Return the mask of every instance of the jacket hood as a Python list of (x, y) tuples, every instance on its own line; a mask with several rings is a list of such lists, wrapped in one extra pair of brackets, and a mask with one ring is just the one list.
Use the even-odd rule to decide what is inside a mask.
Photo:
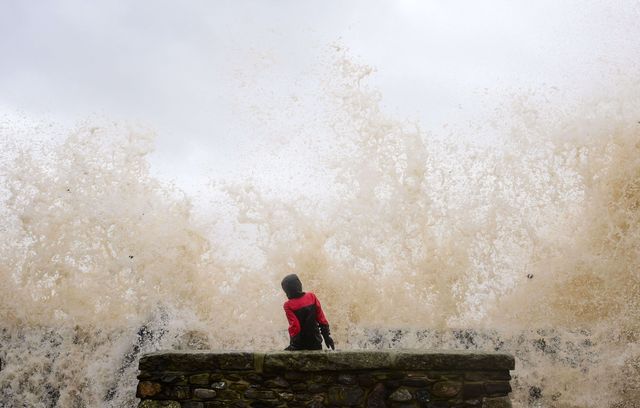
[(302, 284), (300, 280), (296, 274), (287, 275), (282, 281), (281, 285), (288, 299), (297, 298), (305, 294), (302, 290)]

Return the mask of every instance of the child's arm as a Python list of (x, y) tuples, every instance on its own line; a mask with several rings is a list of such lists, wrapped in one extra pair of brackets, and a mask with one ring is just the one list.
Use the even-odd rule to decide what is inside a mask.
[(335, 349), (334, 342), (330, 335), (329, 324), (323, 311), (319, 299), (314, 295), (315, 299), (316, 313), (316, 320), (320, 326), (320, 330), (326, 346), (331, 349)]
[(296, 338), (301, 330), (300, 322), (298, 320), (292, 309), (290, 307), (288, 303), (285, 303), (284, 306), (285, 313), (289, 324), (288, 330), (290, 338), (290, 345), (284, 350), (296, 350), (295, 342)]

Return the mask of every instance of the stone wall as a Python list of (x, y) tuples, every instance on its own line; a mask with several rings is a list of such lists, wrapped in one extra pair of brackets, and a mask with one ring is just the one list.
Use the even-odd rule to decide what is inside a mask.
[(506, 353), (441, 352), (408, 350), (400, 351), (274, 352), (270, 353), (230, 352), (159, 352), (145, 355), (140, 359), (137, 394), (141, 401), (138, 408), (168, 407), (173, 408), (254, 407), (334, 407), (408, 408), (481, 407), (486, 408), (511, 407), (508, 395), (510, 391), (510, 372), (514, 367), (514, 358)]

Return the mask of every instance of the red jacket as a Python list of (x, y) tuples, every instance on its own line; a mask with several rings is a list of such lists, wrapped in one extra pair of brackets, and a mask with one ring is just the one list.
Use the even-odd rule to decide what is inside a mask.
[(320, 328), (327, 330), (329, 324), (325, 316), (318, 298), (311, 292), (303, 292), (302, 296), (290, 299), (284, 303), (284, 308), (287, 319), (289, 323), (290, 347), (297, 350), (309, 350), (322, 349), (322, 338), (320, 334)]

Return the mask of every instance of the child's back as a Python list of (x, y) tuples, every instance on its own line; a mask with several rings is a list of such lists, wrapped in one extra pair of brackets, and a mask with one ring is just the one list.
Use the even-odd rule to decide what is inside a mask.
[(311, 292), (303, 292), (301, 283), (297, 275), (292, 274), (285, 277), (282, 282), (282, 287), (286, 294), (289, 300), (284, 303), (284, 309), (289, 325), (290, 344), (285, 350), (322, 350), (322, 338), (324, 338), (326, 346), (333, 349), (335, 348), (333, 341), (330, 336), (329, 324), (325, 316), (318, 298)]

